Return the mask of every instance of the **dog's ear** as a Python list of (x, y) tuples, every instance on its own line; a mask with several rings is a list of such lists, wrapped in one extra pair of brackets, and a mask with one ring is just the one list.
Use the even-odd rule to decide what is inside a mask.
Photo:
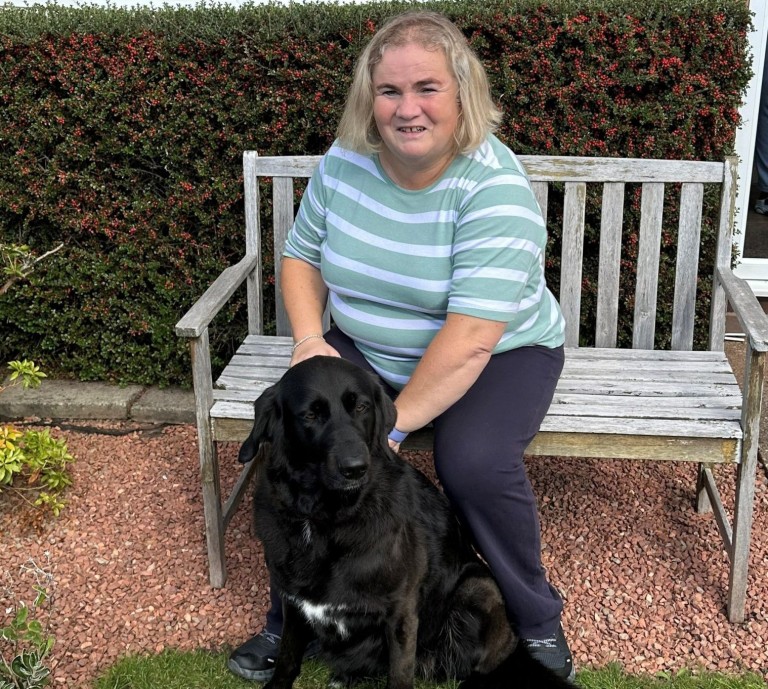
[(376, 410), (375, 433), (375, 439), (377, 443), (381, 443), (384, 449), (388, 451), (389, 447), (387, 440), (387, 436), (394, 426), (397, 414), (393, 400), (386, 393), (380, 383), (376, 380), (375, 404)]
[(281, 412), (277, 403), (278, 385), (273, 385), (264, 392), (254, 403), (254, 424), (250, 434), (239, 450), (238, 459), (239, 463), (248, 463), (256, 456), (260, 447), (263, 442), (272, 442), (274, 437), (274, 431)]

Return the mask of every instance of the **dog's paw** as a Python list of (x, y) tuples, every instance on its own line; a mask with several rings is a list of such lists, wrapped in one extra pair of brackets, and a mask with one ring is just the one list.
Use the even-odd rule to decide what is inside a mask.
[(333, 674), (329, 679), (326, 685), (326, 689), (351, 689), (362, 682), (365, 678), (349, 675)]

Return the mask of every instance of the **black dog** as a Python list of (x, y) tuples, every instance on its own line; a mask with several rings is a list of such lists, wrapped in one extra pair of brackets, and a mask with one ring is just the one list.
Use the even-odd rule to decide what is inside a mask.
[(298, 674), (307, 643), (318, 637), (324, 658), (332, 668), (334, 685), (349, 686), (359, 679), (387, 675), (389, 689), (411, 689), (416, 673), (433, 679), (460, 678), (466, 689), (529, 687), (539, 689), (572, 687), (532, 659), (509, 625), (501, 594), (488, 569), (478, 558), (443, 494), (423, 475), (390, 450), (386, 438), (395, 421), (395, 407), (373, 376), (341, 358), (315, 357), (293, 367), (255, 402), (255, 426), (238, 454), (241, 462), (251, 461), (262, 443), (271, 443), (257, 482), (254, 505), (257, 534), (263, 543), (269, 570), (283, 597), (284, 625), (276, 669), (267, 689), (290, 689)]

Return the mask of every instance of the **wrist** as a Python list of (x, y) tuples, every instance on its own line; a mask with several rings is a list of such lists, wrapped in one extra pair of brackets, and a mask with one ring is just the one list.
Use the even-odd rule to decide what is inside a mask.
[(293, 353), (301, 346), (307, 342), (315, 339), (319, 339), (324, 340), (323, 334), (318, 334), (316, 333), (307, 335), (301, 338), (294, 343), (291, 351)]

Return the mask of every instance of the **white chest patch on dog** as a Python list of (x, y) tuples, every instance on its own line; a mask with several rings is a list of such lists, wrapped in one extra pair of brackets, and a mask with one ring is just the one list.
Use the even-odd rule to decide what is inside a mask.
[(289, 596), (290, 601), (299, 608), (308, 621), (313, 625), (317, 625), (335, 627), (337, 632), (341, 637), (346, 638), (350, 635), (344, 620), (343, 615), (344, 606), (334, 606), (327, 604), (315, 604), (294, 596)]
[(308, 547), (311, 543), (312, 539), (312, 532), (311, 525), (309, 520), (305, 520), (303, 527), (302, 534), (303, 540)]

